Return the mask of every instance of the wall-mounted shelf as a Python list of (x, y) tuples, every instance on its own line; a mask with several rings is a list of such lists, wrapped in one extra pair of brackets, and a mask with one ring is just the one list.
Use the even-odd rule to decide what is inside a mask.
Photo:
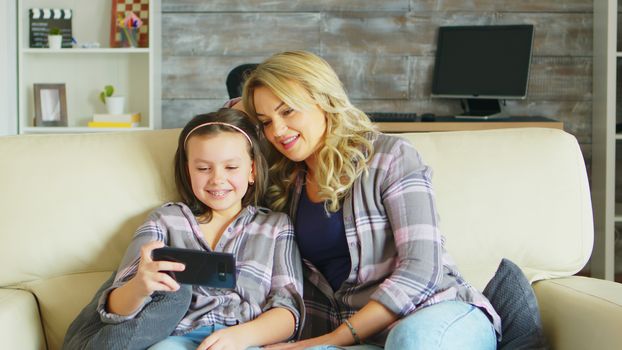
[(46, 48), (24, 48), (20, 51), (25, 54), (47, 54), (51, 55), (62, 54), (121, 54), (119, 53), (128, 54), (149, 54), (151, 51), (147, 48), (91, 48), (93, 49), (85, 48), (65, 48), (58, 50), (53, 50)]
[(23, 129), (23, 133), (34, 134), (52, 134), (75, 133), (88, 133), (105, 132), (128, 131), (133, 131), (148, 130), (153, 129), (148, 127), (119, 128), (101, 128), (79, 127), (51, 127), (44, 126), (40, 127), (27, 127)]
[[(109, 47), (109, 43), (112, 0), (77, 1), (73, 0), (16, 0), (18, 12), (18, 128), (19, 134), (30, 133), (64, 133), (118, 131), (126, 131), (159, 128), (161, 123), (160, 59), (160, 18), (159, 1), (150, 1), (148, 13), (148, 47), (130, 48), (121, 48)], [(72, 25), (72, 34), (78, 42), (99, 42), (100, 48), (64, 48), (57, 50), (29, 47), (29, 8), (67, 8), (73, 10)], [(35, 112), (33, 84), (65, 84), (67, 112), (67, 127), (51, 127), (35, 126), (34, 118)], [(138, 128), (99, 129), (86, 127), (95, 113), (106, 113), (105, 105), (99, 100), (99, 92), (107, 85), (114, 85), (115, 93), (126, 97), (126, 113), (141, 113), (142, 119)]]

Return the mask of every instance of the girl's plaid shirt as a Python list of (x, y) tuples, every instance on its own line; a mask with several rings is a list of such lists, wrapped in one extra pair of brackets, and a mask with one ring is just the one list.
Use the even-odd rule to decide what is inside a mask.
[[(182, 335), (202, 326), (215, 324), (234, 325), (252, 320), (264, 312), (275, 307), (285, 308), (293, 314), (296, 320), (296, 338), (299, 333), (304, 316), (304, 308), (302, 300), (302, 272), (300, 255), (294, 240), (293, 228), (287, 214), (272, 212), (267, 209), (249, 206), (244, 208), (225, 230), (214, 251), (232, 253), (236, 259), (236, 287), (232, 290), (193, 286), (193, 298), (189, 309), (172, 335)], [(184, 203), (167, 203), (150, 214), (148, 219), (136, 232), (122, 260), (112, 287), (103, 294), (98, 307), (103, 322), (116, 323), (135, 317), (150, 300), (146, 300), (143, 306), (132, 315), (122, 316), (106, 312), (105, 303), (111, 290), (124, 284), (136, 274), (140, 256), (140, 248), (146, 243), (156, 240), (162, 241), (169, 246), (210, 251), (195, 217)]]

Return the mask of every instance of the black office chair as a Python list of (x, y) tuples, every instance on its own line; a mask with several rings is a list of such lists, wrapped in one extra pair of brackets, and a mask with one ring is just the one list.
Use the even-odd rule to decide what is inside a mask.
[(252, 64), (242, 64), (232, 69), (229, 73), (226, 80), (226, 85), (230, 100), (231, 99), (241, 96), (242, 92), (243, 85), (245, 80), (252, 71), (258, 64), (250, 63)]

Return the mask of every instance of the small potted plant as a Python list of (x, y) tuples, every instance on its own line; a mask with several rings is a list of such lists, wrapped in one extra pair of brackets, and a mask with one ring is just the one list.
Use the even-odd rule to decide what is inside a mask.
[(60, 28), (55, 27), (51, 27), (48, 33), (48, 46), (50, 49), (54, 49), (56, 50), (61, 49), (62, 45), (62, 36)]
[(124, 108), (125, 100), (124, 96), (120, 96), (114, 95), (114, 87), (111, 85), (106, 85), (99, 95), (100, 99), (106, 106), (109, 114), (124, 114)]

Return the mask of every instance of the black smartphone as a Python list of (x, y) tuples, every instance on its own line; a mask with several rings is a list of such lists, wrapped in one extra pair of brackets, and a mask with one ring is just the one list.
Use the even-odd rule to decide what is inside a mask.
[(205, 286), (215, 288), (233, 289), (236, 283), (235, 272), (235, 258), (231, 253), (212, 252), (190, 249), (167, 247), (152, 250), (152, 260), (179, 262), (185, 264), (185, 271), (166, 271), (179, 283)]

